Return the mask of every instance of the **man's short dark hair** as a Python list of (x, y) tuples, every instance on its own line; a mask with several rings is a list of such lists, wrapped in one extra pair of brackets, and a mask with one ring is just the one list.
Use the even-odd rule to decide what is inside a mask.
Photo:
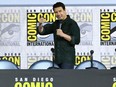
[(53, 7), (53, 11), (54, 9), (55, 8), (60, 7), (64, 8), (62, 9), (65, 10), (65, 6), (62, 2), (58, 2), (54, 4)]

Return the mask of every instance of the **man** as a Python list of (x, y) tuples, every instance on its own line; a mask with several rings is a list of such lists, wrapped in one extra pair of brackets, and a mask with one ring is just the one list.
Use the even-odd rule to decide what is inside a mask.
[(74, 20), (71, 19), (69, 15), (67, 15), (66, 11), (65, 6), (62, 2), (58, 2), (53, 5), (53, 10), (58, 20), (57, 19), (54, 23), (50, 24), (47, 24), (43, 26), (42, 25), (46, 20), (43, 18), (40, 19), (39, 28), (38, 26), (39, 30), (38, 28), (39, 32), (39, 34), (44, 35), (53, 33), (54, 34), (55, 52), (55, 63), (58, 64), (61, 69), (73, 69), (75, 62), (75, 44), (79, 44), (80, 40), (80, 30), (77, 24)]

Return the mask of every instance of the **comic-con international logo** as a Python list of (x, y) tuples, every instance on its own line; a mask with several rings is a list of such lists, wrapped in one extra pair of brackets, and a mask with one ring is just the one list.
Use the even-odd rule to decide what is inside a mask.
[(40, 9), (39, 12), (35, 10), (27, 10), (27, 46), (52, 46), (54, 44), (53, 41), (53, 35), (52, 34), (48, 35), (44, 35), (43, 37), (43, 35), (39, 35), (37, 31), (39, 31), (37, 29), (39, 28), (37, 28), (39, 25), (39, 21), (41, 17), (45, 18), (46, 19), (46, 23), (44, 24), (49, 23), (51, 23), (55, 21), (56, 20), (56, 16), (55, 15), (52, 11), (51, 9), (47, 9), (43, 10), (45, 9)]
[(75, 65), (78, 65), (88, 60), (91, 60), (91, 57), (89, 53), (84, 52), (82, 53), (83, 52), (79, 53), (77, 51), (77, 55), (75, 57)]
[(100, 55), (100, 59), (103, 64), (108, 68), (106, 69), (110, 69), (112, 67), (116, 66), (116, 55), (114, 51), (114, 53), (112, 52), (113, 53), (107, 52), (109, 53), (105, 52), (101, 52)]
[(116, 45), (116, 13), (115, 9), (111, 11), (111, 9), (101, 9), (100, 16), (100, 20), (101, 18), (100, 23), (100, 27), (101, 33), (100, 31), (101, 37), (100, 35), (101, 39), (100, 37), (101, 43), (101, 45)]
[(33, 78), (23, 77), (24, 78), (20, 77), (16, 77), (15, 80), (15, 82), (13, 87), (54, 87), (53, 82), (54, 81), (53, 77), (31, 77)]
[(20, 53), (6, 53), (2, 56), (0, 56), (0, 60), (5, 60), (9, 61), (13, 63), (19, 68), (20, 68), (21, 64), (20, 66), (21, 62), (21, 58)]
[(0, 46), (19, 46), (20, 45), (19, 41), (20, 43), (20, 11), (19, 10), (6, 8), (4, 9), (5, 8), (1, 8), (0, 11)]
[[(44, 60), (48, 60), (52, 61), (52, 57), (50, 53), (42, 53), (38, 54), (34, 53), (35, 54), (31, 53), (28, 53), (27, 56), (27, 65), (29, 69), (30, 67), (33, 63), (34, 63), (38, 61)], [(42, 64), (42, 63), (41, 62), (41, 64)]]

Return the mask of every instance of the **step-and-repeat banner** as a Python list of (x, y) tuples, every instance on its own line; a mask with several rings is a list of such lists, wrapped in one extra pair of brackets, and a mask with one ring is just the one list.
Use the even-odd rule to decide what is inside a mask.
[[(52, 6), (5, 6), (7, 7), (1, 6), (0, 9), (0, 60), (7, 60), (12, 62), (17, 65), (20, 69), (28, 69), (31, 65), (37, 61), (42, 60), (52, 60), (52, 54), (51, 49), (54, 45), (53, 36), (52, 34), (42, 36), (37, 33), (37, 28), (39, 24), (40, 17), (42, 16), (47, 19), (46, 23), (51, 23), (55, 21), (56, 19), (55, 15), (52, 9)], [(116, 46), (116, 6), (75, 6), (71, 5), (73, 6), (66, 6), (67, 13), (76, 21), (80, 28), (81, 37), (81, 41), (80, 44), (75, 46), (76, 49), (75, 64), (77, 66), (83, 62), (91, 59), (90, 55), (90, 51), (93, 50), (94, 51), (93, 58), (93, 59), (98, 61), (105, 65), (109, 70), (111, 67), (116, 65), (116, 50), (115, 52)]]

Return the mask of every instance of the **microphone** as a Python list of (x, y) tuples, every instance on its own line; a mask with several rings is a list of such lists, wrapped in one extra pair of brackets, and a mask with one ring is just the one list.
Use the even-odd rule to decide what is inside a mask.
[(95, 67), (93, 65), (93, 55), (94, 51), (92, 49), (90, 52), (91, 58), (90, 63), (90, 67), (85, 68), (88, 69), (99, 69)]
[(51, 48), (52, 53), (56, 52), (55, 51), (55, 49), (53, 48)]
[(93, 55), (94, 51), (92, 50), (91, 49), (90, 54)]
[(54, 60), (55, 60), (55, 53), (54, 55), (55, 49), (53, 48), (51, 48), (52, 54), (53, 52), (52, 58), (53, 62), (52, 63), (52, 67), (47, 68), (50, 69), (59, 69), (59, 67), (56, 67)]
[[(58, 29), (61, 29), (62, 25), (62, 20), (57, 21), (59, 22), (58, 26), (59, 24)], [(58, 34), (56, 38), (59, 39), (61, 38)], [(57, 29), (56, 32), (57, 34)], [(57, 43), (57, 40), (56, 41)]]
[(91, 61), (90, 59), (91, 65), (92, 68), (93, 66), (93, 55), (94, 51), (92, 50), (90, 51), (91, 57)]
[(59, 20), (59, 29), (61, 29), (62, 25), (62, 20)]

